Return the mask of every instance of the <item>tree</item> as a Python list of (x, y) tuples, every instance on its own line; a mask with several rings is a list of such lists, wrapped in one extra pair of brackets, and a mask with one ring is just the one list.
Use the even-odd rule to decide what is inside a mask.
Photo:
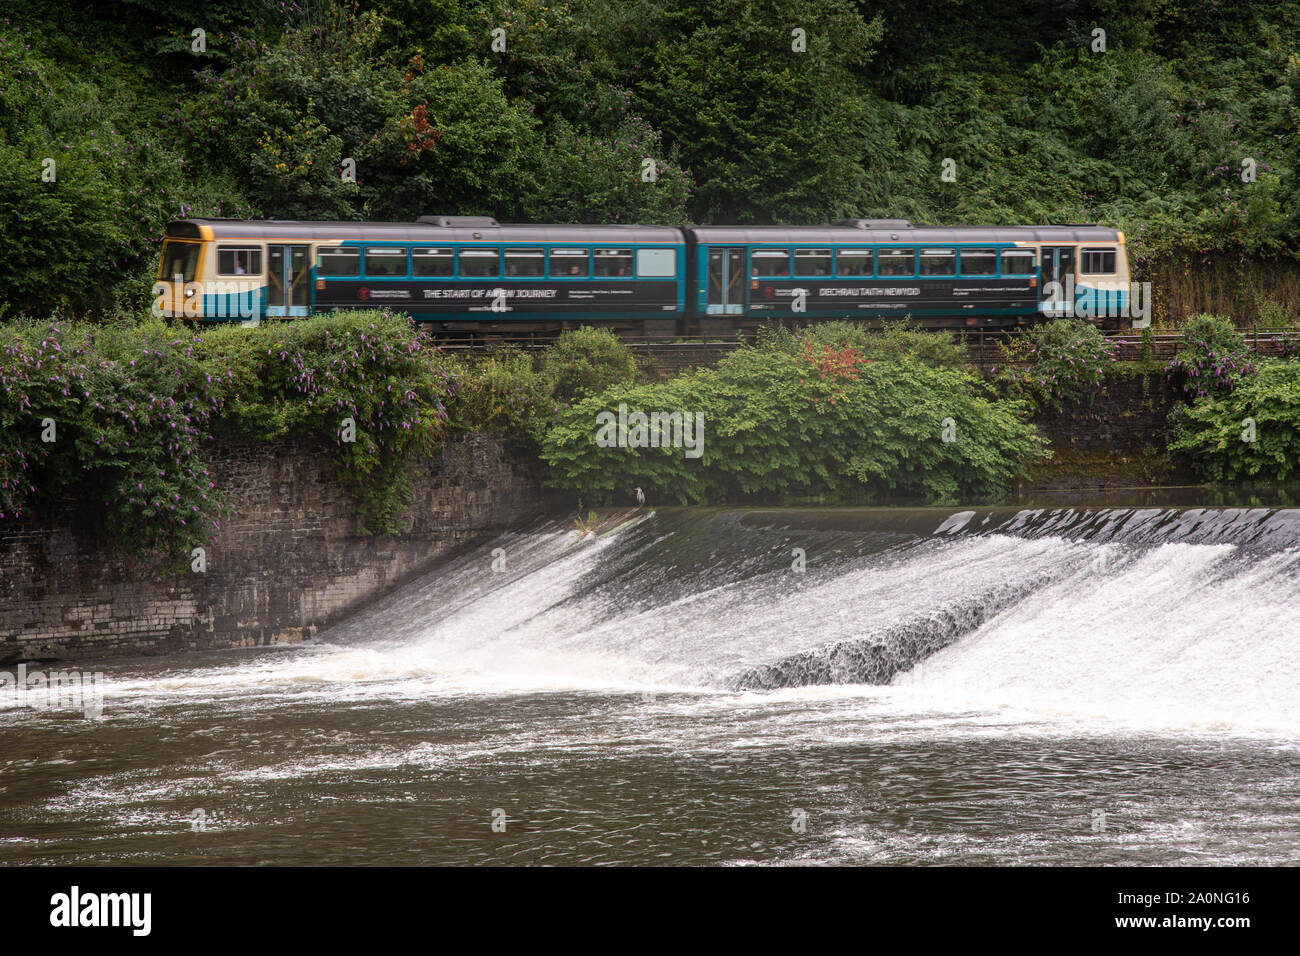
[(559, 119), (551, 140), (540, 161), (538, 189), (526, 198), (525, 209), (531, 220), (574, 223), (629, 222), (676, 224), (687, 222), (687, 205), (693, 183), (690, 173), (665, 154), (659, 134), (639, 117), (630, 117), (611, 136), (584, 132)]
[[(763, 4), (748, 0), (685, 0), (666, 20), (668, 35), (656, 49), (650, 75), (636, 87), (645, 102), (647, 118), (665, 133), (699, 183), (691, 212), (701, 221), (772, 222), (812, 222), (855, 213), (863, 204), (865, 171), (862, 162), (870, 113), (859, 76), (882, 29), (878, 20), (866, 24), (847, 0), (777, 0)], [(806, 31), (806, 51), (791, 49), (801, 44), (797, 30)]]
[(418, 60), (410, 65), (397, 96), (398, 108), (389, 115), (384, 125), (358, 152), (365, 216), (376, 219), (413, 219), (424, 213), (485, 214), (517, 218), (523, 198), (535, 191), (535, 171), (542, 144), (535, 121), (523, 106), (508, 99), (499, 80), (482, 62), (470, 61), (427, 69)]

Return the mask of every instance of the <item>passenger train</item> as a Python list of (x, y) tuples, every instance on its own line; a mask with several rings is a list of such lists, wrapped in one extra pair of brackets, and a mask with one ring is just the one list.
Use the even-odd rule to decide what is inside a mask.
[(918, 227), (905, 220), (846, 220), (827, 226), (502, 225), (489, 217), (425, 216), (413, 223), (379, 223), (196, 219), (171, 222), (166, 231), (155, 292), (157, 313), (207, 322), (288, 318), (337, 309), (384, 308), (403, 312), (440, 330), (536, 331), (591, 323), (650, 333), (718, 332), (781, 320), (859, 319), (870, 322), (907, 315), (919, 326), (1004, 329), (1071, 312), (1113, 325), (1129, 306), (1130, 276), (1124, 233), (1093, 225)]

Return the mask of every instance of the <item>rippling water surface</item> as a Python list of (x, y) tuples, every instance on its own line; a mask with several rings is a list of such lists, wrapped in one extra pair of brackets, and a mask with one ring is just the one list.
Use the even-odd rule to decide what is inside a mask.
[[(685, 510), (641, 515), (620, 528), (581, 540), (563, 526), (544, 526), (492, 541), (413, 583), (308, 645), (105, 665), (104, 713), (0, 709), (0, 863), (1021, 864), (1289, 863), (1300, 859), (1299, 541), (1288, 512), (787, 512)], [(492, 549), (505, 548), (507, 571), (492, 572)]]

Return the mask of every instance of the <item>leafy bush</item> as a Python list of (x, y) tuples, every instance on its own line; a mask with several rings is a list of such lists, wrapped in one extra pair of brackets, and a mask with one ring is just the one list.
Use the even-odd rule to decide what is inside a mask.
[(636, 361), (622, 340), (612, 330), (587, 326), (565, 332), (542, 354), (541, 367), (549, 382), (555, 402), (568, 405), (583, 395), (634, 381), (637, 373)]
[[(766, 500), (882, 500), (893, 495), (946, 501), (961, 496), (987, 497), (1002, 494), (1023, 465), (1041, 455), (1041, 443), (1022, 416), (1026, 409), (1015, 402), (986, 399), (978, 379), (962, 371), (926, 366), (914, 360), (873, 361), (854, 344), (819, 344), (773, 333), (754, 346), (733, 351), (713, 369), (700, 369), (661, 384), (615, 387), (564, 409), (543, 440), (542, 457), (551, 467), (551, 483), (593, 499), (626, 498), (637, 485), (659, 497), (688, 502), (715, 502), (751, 496)], [(601, 447), (596, 443), (600, 412), (617, 415), (622, 404), (628, 411), (679, 413), (690, 423), (703, 414), (702, 457), (686, 457), (687, 447)]]
[(1290, 303), (1258, 294), (1254, 298), (1255, 311), (1257, 318), (1255, 323), (1258, 328), (1269, 330), (1295, 330), (1297, 326), (1295, 311)]
[(470, 361), (461, 373), (456, 395), (450, 406), (454, 425), (466, 431), (477, 430), (510, 437), (527, 437), (536, 440), (552, 419), (553, 403), (547, 378), (536, 369), (532, 356), (516, 349), (505, 349), (495, 354)]
[(152, 320), (136, 325), (15, 322), (0, 334), (0, 426), (11, 438), (0, 450), (0, 518), (22, 518), (72, 497), (101, 515), (110, 539), (125, 551), (140, 554), (158, 552), (177, 560), (218, 530), (223, 497), (208, 474), (205, 455), (209, 440), (217, 433), (229, 441), (263, 442), (286, 436), (328, 439), (334, 444), (340, 479), (355, 497), (365, 531), (390, 532), (410, 496), (404, 468), (415, 453), (431, 451), (446, 430), (446, 401), (454, 391), (459, 373), (404, 316), (355, 311), (248, 329), (237, 325), (199, 331), (174, 329)]
[(964, 369), (969, 367), (969, 357), (965, 346), (948, 331), (928, 331), (913, 326), (905, 319), (897, 322), (885, 322), (873, 352), (883, 358), (890, 355), (909, 356), (924, 364), (943, 368)]
[(816, 348), (852, 346), (874, 361), (911, 360), (930, 366), (965, 370), (969, 365), (966, 348), (948, 332), (923, 330), (912, 325), (907, 318), (895, 321), (886, 321), (879, 330), (866, 327), (859, 323), (840, 320), (813, 323), (806, 326), (793, 329), (783, 326), (764, 327), (759, 330), (759, 339), (772, 347), (801, 349), (804, 343), (810, 343)]
[(1108, 341), (1096, 327), (1078, 318), (1064, 318), (1051, 321), (1004, 348), (1009, 366), (1002, 369), (999, 377), (1013, 389), (1033, 395), (1052, 407), (1061, 408), (1064, 403), (1081, 400), (1099, 385), (1116, 359), (1118, 347)]
[(72, 325), (57, 321), (50, 323), (22, 322), (9, 325), (0, 336), (0, 429), (7, 437), (0, 451), (0, 518), (28, 518), (33, 508), (75, 497), (86, 510), (101, 513), (106, 532), (125, 550), (140, 555), (158, 548), (176, 560), (211, 537), (219, 527), (223, 499), (208, 474), (202, 451), (210, 418), (219, 404), (220, 383), (201, 364), (194, 336), (152, 322), (141, 327)]
[(1185, 347), (1203, 351), (1235, 352), (1245, 348), (1245, 337), (1235, 326), (1231, 320), (1222, 316), (1207, 314), (1198, 314), (1188, 318), (1183, 327), (1183, 331)]
[(1252, 373), (1255, 368), (1244, 338), (1228, 319), (1218, 316), (1202, 314), (1190, 318), (1185, 327), (1183, 346), (1166, 368), (1166, 377), (1189, 395), (1202, 398), (1232, 392), (1242, 377)]
[(1263, 363), (1256, 374), (1241, 378), (1234, 389), (1198, 398), (1192, 405), (1176, 408), (1170, 417), (1171, 439), (1169, 450), (1188, 454), (1198, 475), (1212, 481), (1235, 481), (1257, 479), (1287, 480), (1300, 472), (1300, 362), (1270, 360)]

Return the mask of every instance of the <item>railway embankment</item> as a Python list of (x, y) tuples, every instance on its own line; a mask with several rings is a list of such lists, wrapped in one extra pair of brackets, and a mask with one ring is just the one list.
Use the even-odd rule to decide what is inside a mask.
[[(1261, 355), (1231, 330), (1205, 322), (1172, 358), (1123, 361), (1112, 343), (1067, 329), (1048, 330), (1027, 348), (1001, 352), (1005, 365), (980, 370), (951, 339), (902, 330), (875, 339), (853, 330), (783, 333), (712, 359), (707, 370), (649, 374), (614, 337), (591, 329), (536, 354), (504, 348), (468, 361), (428, 344), (400, 317), (358, 312), (260, 330), (8, 327), (0, 369), (0, 427), (10, 439), (0, 452), (0, 661), (87, 658), (301, 641), (477, 539), (518, 528), (537, 515), (633, 501), (639, 487), (653, 504), (829, 504), (1005, 500), (1050, 490), (1071, 493), (1204, 481), (1286, 480), (1268, 464), (1300, 460), (1296, 362)], [(632, 441), (641, 431), (634, 417), (620, 430), (625, 408), (667, 414), (660, 443)]]
[(1196, 483), (1196, 477), (1185, 457), (1170, 454), (1167, 445), (1168, 419), (1181, 398), (1178, 388), (1161, 372), (1131, 364), (1117, 369), (1082, 398), (1064, 407), (1040, 409), (1033, 418), (1039, 434), (1048, 441), (1052, 457), (1032, 467), (1017, 489), (1024, 493), (1043, 491), (1085, 491), (1129, 487)]

